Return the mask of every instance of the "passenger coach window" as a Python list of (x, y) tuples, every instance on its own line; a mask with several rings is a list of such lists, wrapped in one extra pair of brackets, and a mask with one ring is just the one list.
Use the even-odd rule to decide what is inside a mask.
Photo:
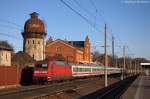
[(75, 72), (78, 72), (78, 68), (73, 68), (74, 73)]

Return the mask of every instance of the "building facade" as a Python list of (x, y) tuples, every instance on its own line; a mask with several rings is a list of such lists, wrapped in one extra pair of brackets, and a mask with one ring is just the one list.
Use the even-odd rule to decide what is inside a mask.
[(90, 50), (90, 41), (88, 37), (89, 36), (86, 36), (85, 41), (67, 41), (58, 39), (56, 40), (49, 40), (47, 41), (45, 50), (46, 54), (45, 52), (47, 58), (50, 57), (58, 56), (62, 56), (65, 60), (76, 62), (86, 61), (87, 62), (91, 62), (92, 60), (92, 56)]
[(6, 42), (4, 41), (5, 42), (1, 41), (0, 44), (0, 66), (11, 66), (11, 53), (13, 50), (11, 46)]
[(38, 13), (34, 12), (30, 14), (31, 18), (26, 21), (24, 27), (24, 31), (22, 32), (23, 40), (24, 38), (23, 43), (23, 51), (28, 54), (36, 60), (43, 60), (45, 56), (44, 50), (45, 52), (45, 46), (44, 39), (46, 35), (45, 29), (44, 22), (39, 19), (38, 17)]

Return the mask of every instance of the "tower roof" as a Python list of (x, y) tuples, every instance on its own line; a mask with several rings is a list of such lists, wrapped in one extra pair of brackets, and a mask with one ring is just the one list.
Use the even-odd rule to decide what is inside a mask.
[(85, 40), (89, 41), (89, 39), (88, 34), (85, 39)]
[(45, 29), (44, 22), (38, 18), (39, 14), (35, 12), (34, 12), (30, 14), (30, 19), (28, 19), (25, 23), (24, 28), (24, 32), (27, 33), (32, 32), (45, 33)]

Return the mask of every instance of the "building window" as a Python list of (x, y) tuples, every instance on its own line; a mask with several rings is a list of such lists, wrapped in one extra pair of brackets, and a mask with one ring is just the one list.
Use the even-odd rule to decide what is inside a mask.
[(40, 44), (40, 41), (38, 41), (38, 44)]
[(61, 52), (61, 47), (56, 47), (56, 52)]
[(4, 60), (3, 59), (3, 52), (1, 52), (0, 57), (0, 61)]
[(2, 56), (0, 56), (0, 61), (2, 61)]
[(90, 50), (86, 49), (86, 53), (90, 52), (88, 51)]
[(7, 59), (7, 53), (6, 55), (6, 61)]

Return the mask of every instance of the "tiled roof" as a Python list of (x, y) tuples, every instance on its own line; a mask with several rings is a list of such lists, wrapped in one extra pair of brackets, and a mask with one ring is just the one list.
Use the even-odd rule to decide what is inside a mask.
[(7, 41), (0, 41), (0, 50), (4, 50), (13, 51), (13, 48), (10, 44), (9, 45)]
[(75, 47), (82, 48), (84, 47), (84, 41), (66, 41), (67, 43)]
[(12, 64), (17, 65), (15, 64), (19, 65), (24, 66), (28, 64), (33, 64), (34, 63), (34, 59), (28, 54), (24, 52), (20, 51), (19, 52), (15, 54), (12, 58)]

